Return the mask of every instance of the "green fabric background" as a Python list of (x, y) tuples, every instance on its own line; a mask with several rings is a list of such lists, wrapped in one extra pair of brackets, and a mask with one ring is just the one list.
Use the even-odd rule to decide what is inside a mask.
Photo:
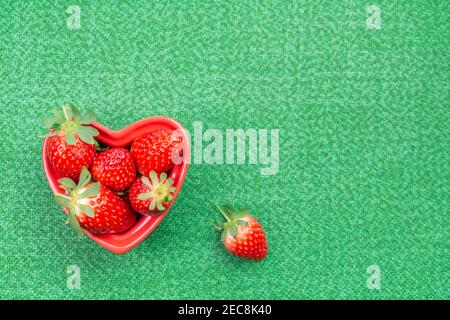
[[(450, 107), (449, 103), (450, 9), (449, 1), (373, 1), (381, 7), (381, 30), (366, 29), (366, 1), (118, 1), (44, 1), (2, 1), (0, 6), (0, 118), (1, 122), (0, 237), (0, 298), (113, 298), (178, 299), (201, 298), (276, 299), (345, 298), (379, 299), (400, 298), (450, 298), (450, 186)], [(154, 115), (170, 115), (192, 130), (193, 121), (202, 121), (204, 128), (280, 128), (280, 172), (274, 176), (261, 176), (258, 165), (192, 165), (174, 208), (153, 234), (131, 252), (118, 257), (86, 238), (78, 239), (64, 223), (64, 215), (54, 202), (41, 168), (42, 118), (63, 101), (71, 101), (82, 109), (93, 107), (102, 123), (116, 130), (141, 118)], [(213, 200), (250, 208), (267, 230), (270, 251), (267, 259), (259, 263), (237, 259), (224, 251), (210, 222), (219, 217), (210, 205)], [(81, 30), (68, 30), (66, 7), (72, 3), (81, 6)], [(66, 285), (67, 265), (79, 265), (81, 272), (81, 290), (69, 290)], [(382, 290), (369, 290), (366, 285), (368, 265), (380, 265)]]

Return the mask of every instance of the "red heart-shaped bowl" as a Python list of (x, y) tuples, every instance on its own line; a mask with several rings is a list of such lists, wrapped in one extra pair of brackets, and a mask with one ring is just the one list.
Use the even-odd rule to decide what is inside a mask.
[[(157, 216), (142, 216), (138, 215), (138, 220), (132, 228), (125, 232), (117, 234), (107, 234), (97, 235), (84, 230), (85, 234), (93, 240), (105, 248), (117, 254), (121, 254), (130, 250), (146, 238), (158, 225), (170, 210), (172, 205), (175, 201), (181, 188), (188, 169), (188, 164), (185, 160), (179, 164), (175, 164), (169, 175), (175, 181), (176, 192), (173, 200), (167, 209), (161, 214)], [(169, 117), (157, 116), (140, 120), (120, 130), (116, 131), (110, 129), (97, 122), (92, 125), (101, 133), (96, 138), (96, 140), (111, 147), (123, 147), (128, 148), (134, 139), (145, 133), (162, 128), (175, 130), (183, 137), (183, 159), (190, 159), (190, 147), (188, 134), (181, 124)], [(59, 174), (50, 163), (47, 157), (48, 138), (43, 141), (42, 156), (43, 166), (48, 183), (53, 193), (64, 193), (64, 190), (59, 188), (57, 180), (61, 178)]]

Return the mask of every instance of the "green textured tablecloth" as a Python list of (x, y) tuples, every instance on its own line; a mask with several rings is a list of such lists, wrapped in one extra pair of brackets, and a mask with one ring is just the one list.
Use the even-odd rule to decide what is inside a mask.
[[(450, 185), (450, 97), (450, 6), (448, 1), (261, 1), (117, 1), (45, 1), (2, 1), (0, 7), (0, 117), (1, 123), (0, 298), (184, 298), (276, 298), (353, 298), (376, 299), (399, 298), (450, 298)], [(65, 100), (84, 108), (93, 107), (102, 123), (116, 130), (141, 118), (153, 115), (170, 115), (192, 130), (193, 122), (201, 120), (204, 128), (280, 129), (280, 171), (274, 176), (261, 176), (259, 165), (192, 165), (178, 199), (169, 215), (145, 241), (126, 255), (116, 256), (85, 237), (79, 240), (65, 224), (62, 212), (55, 204), (41, 168), (41, 135), (45, 132), (41, 119)], [(212, 200), (250, 208), (266, 228), (271, 253), (260, 263), (238, 259), (225, 252), (210, 222), (220, 216), (211, 207)], [(373, 264), (381, 269), (381, 290), (367, 288), (367, 268)], [(80, 30), (67, 27), (67, 6), (76, 4), (81, 10)], [(80, 290), (67, 287), (68, 266), (78, 266), (81, 278)], [(381, 11), (381, 24), (367, 16), (367, 4), (376, 4)]]

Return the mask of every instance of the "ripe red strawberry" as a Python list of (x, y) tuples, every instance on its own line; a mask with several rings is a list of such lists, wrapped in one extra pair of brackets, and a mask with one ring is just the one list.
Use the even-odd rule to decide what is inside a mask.
[(112, 148), (103, 152), (102, 152), (96, 156), (92, 164), (91, 169), (92, 175), (95, 180), (102, 183), (102, 185), (106, 186), (114, 191), (122, 191), (128, 188), (136, 178), (136, 167), (129, 151), (122, 148)]
[(68, 210), (68, 222), (79, 235), (83, 234), (82, 228), (96, 234), (113, 233), (119, 233), (128, 230), (136, 222), (136, 216), (125, 201), (112, 191), (105, 186), (98, 182), (94, 183), (90, 182), (91, 175), (85, 166), (80, 175), (77, 186), (72, 179), (64, 178), (58, 180), (60, 187), (66, 191), (66, 195), (58, 193), (54, 195), (57, 203)]
[(173, 186), (174, 182), (171, 178), (167, 178), (167, 174), (164, 172), (158, 175), (155, 171), (150, 171), (150, 179), (144, 176), (137, 179), (130, 188), (128, 196), (132, 207), (138, 213), (146, 215), (157, 215), (165, 211), (170, 203), (173, 199), (173, 195), (177, 189)]
[(44, 119), (44, 124), (50, 129), (54, 131), (44, 136), (48, 138), (48, 149), (47, 156), (50, 162), (59, 173), (64, 177), (68, 177), (74, 180), (78, 179), (83, 166), (89, 166), (95, 155), (95, 140), (92, 138), (100, 133), (96, 129), (88, 125), (93, 123), (95, 119), (95, 115), (91, 110), (82, 115), (73, 105), (68, 104), (64, 104), (61, 111), (53, 109), (53, 116)]
[(174, 165), (172, 157), (174, 148), (182, 141), (182, 137), (172, 130), (160, 129), (149, 133), (147, 133), (135, 139), (132, 144), (131, 149), (131, 154), (136, 163), (139, 172), (143, 175), (148, 175), (151, 170), (155, 171), (158, 173), (169, 171)]
[(267, 254), (268, 248), (265, 233), (259, 221), (248, 213), (246, 209), (237, 212), (233, 207), (226, 205), (221, 206), (217, 205), (216, 206), (226, 219), (226, 222), (219, 221), (214, 224), (216, 228), (222, 232), (222, 242), (228, 251), (237, 256), (249, 259), (262, 260)]

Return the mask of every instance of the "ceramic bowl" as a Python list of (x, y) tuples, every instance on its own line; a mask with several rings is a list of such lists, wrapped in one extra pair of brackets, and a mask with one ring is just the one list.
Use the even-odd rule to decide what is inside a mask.
[[(166, 210), (161, 214), (157, 216), (145, 216), (137, 215), (138, 219), (134, 226), (126, 232), (116, 234), (107, 234), (97, 235), (84, 230), (85, 234), (93, 240), (105, 248), (117, 254), (121, 254), (130, 250), (146, 238), (159, 224), (165, 217), (170, 210), (177, 197), (182, 186), (188, 169), (188, 163), (183, 162), (180, 164), (176, 164), (171, 170), (169, 176), (175, 181), (176, 192), (174, 195), (174, 199)], [(186, 130), (176, 121), (168, 117), (156, 116), (140, 120), (120, 130), (112, 130), (97, 122), (92, 125), (101, 133), (96, 138), (96, 140), (111, 147), (122, 147), (129, 148), (134, 139), (143, 134), (161, 128), (177, 130), (182, 137), (184, 142), (183, 149), (183, 159), (190, 159), (190, 148), (189, 139)], [(48, 138), (43, 141), (42, 156), (43, 166), (48, 183), (53, 193), (64, 193), (64, 190), (59, 188), (57, 180), (61, 178), (59, 174), (50, 163), (46, 155), (48, 146)]]

